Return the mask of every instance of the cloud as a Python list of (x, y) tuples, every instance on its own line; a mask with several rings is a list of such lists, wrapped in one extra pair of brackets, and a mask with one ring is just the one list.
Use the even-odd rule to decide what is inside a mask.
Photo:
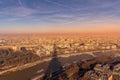
[(23, 17), (28, 16), (36, 12), (35, 10), (23, 7), (17, 7), (15, 8), (6, 8), (0, 11), (0, 15), (10, 16), (19, 17)]
[(22, 1), (20, 0), (18, 0), (19, 5), (22, 6), (23, 6)]
[(50, 0), (46, 0), (44, 1), (48, 2), (52, 4), (55, 4), (56, 5), (64, 8), (73, 9), (71, 6), (67, 6), (63, 4)]
[[(117, 17), (117, 16), (120, 12), (119, 7), (118, 9), (120, 1), (117, 0), (113, 2), (112, 0), (100, 0), (102, 1), (96, 0), (89, 0), (91, 1), (86, 0), (86, 4), (84, 1), (85, 0), (66, 0), (66, 2), (64, 2), (64, 0), (59, 1), (53, 0), (40, 0), (39, 4), (37, 1), (33, 0), (31, 0), (31, 4), (29, 0), (26, 0), (27, 3), (26, 3), (22, 0), (18, 0), (19, 6), (13, 7), (9, 7), (2, 9), (0, 9), (0, 15), (5, 16), (7, 16), (9, 21), (10, 20), (13, 21), (21, 19), (30, 21), (39, 22), (37, 23), (41, 22), (53, 24), (69, 24), (78, 23), (89, 22), (93, 21), (94, 22), (96, 20), (100, 21), (104, 18), (109, 18), (106, 16), (112, 16), (108, 19), (112, 18)], [(82, 3), (80, 5), (76, 4), (78, 3)], [(24, 2), (24, 7), (23, 5)], [(36, 6), (35, 4), (36, 2)], [(34, 9), (33, 6), (34, 5)], [(33, 3), (34, 1), (34, 4)]]

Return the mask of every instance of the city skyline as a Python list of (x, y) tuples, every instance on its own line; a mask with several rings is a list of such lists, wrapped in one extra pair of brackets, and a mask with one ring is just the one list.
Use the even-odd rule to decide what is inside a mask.
[(119, 11), (120, 4), (119, 6), (120, 2), (119, 0), (113, 1), (115, 0), (4, 0), (0, 0), (0, 32), (6, 33), (9, 32), (18, 32), (16, 33), (25, 32), (44, 32), (68, 32), (104, 32), (119, 32), (120, 28), (119, 26), (120, 24), (120, 16), (119, 18), (120, 10)]

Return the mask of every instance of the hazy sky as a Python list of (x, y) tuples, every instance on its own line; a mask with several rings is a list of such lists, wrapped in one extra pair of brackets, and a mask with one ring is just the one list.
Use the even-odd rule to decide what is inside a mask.
[(66, 31), (74, 31), (72, 32), (79, 31), (88, 31), (102, 30), (100, 31), (109, 30), (120, 30), (120, 0), (0, 0), (0, 32), (13, 32), (11, 31), (18, 32), (42, 32)]

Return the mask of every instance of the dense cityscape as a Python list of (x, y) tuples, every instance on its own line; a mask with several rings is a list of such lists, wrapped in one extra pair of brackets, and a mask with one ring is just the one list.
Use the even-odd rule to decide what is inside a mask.
[(120, 80), (120, 0), (0, 0), (0, 80)]
[[(59, 61), (58, 59), (56, 64), (51, 64), (53, 65), (57, 65), (58, 63), (59, 67), (59, 68), (51, 71), (47, 71), (47, 77), (46, 74), (45, 74), (40, 77), (34, 78), (30, 80), (39, 80), (43, 77), (42, 76), (46, 79), (44, 80), (55, 80), (57, 79), (64, 80), (68, 79), (69, 80), (75, 79), (84, 80), (88, 79), (93, 80), (119, 80), (120, 78), (120, 53), (119, 55), (120, 49), (120, 43), (119, 36), (114, 36), (112, 35), (108, 37), (103, 35), (97, 35), (99, 36), (93, 35), (80, 35), (82, 36), (71, 35), (73, 36), (65, 35), (44, 36), (32, 35), (32, 39), (30, 35), (28, 35), (24, 36), (20, 35), (17, 36), (13, 35), (15, 36), (10, 36), (2, 37), (1, 35), (0, 44), (0, 70), (1, 80), (3, 79), (4, 80), (4, 75), (9, 75), (8, 72), (16, 72), (20, 70), (22, 71), (23, 70), (48, 61), (53, 61), (50, 59), (65, 58), (66, 58), (74, 56), (80, 56), (84, 55), (81, 60), (79, 60), (71, 62), (68, 64), (59, 65)], [(65, 75), (65, 71), (67, 75), (68, 76), (62, 76)], [(56, 67), (54, 66), (53, 66), (54, 68)], [(12, 78), (11, 79), (9, 78), (11, 80)]]

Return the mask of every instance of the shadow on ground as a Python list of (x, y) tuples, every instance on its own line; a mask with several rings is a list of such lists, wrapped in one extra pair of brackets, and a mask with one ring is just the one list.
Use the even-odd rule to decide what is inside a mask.
[(61, 63), (58, 59), (58, 57), (56, 49), (56, 45), (54, 44), (53, 50), (54, 49), (52, 54), (52, 58), (53, 57), (48, 66), (48, 67), (45, 72), (45, 77), (44, 75), (43, 80), (59, 80), (59, 74), (63, 73), (62, 74), (64, 73), (64, 77), (65, 79), (67, 75), (65, 73), (64, 69), (62, 67)]

